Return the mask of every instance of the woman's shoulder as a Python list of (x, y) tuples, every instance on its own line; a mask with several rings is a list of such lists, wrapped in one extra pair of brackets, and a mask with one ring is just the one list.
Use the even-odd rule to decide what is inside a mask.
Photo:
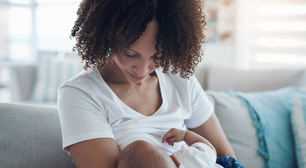
[(70, 78), (66, 81), (62, 83), (59, 87), (59, 89), (63, 89), (62, 88), (71, 86), (77, 88), (81, 89), (82, 88), (89, 88), (93, 89), (99, 87), (101, 87), (101, 77), (99, 71), (97, 70), (87, 69), (89, 70), (83, 70), (78, 74)]

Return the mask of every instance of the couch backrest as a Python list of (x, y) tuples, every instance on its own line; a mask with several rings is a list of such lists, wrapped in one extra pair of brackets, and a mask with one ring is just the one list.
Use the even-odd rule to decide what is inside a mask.
[(207, 66), (208, 67), (202, 67), (197, 70), (196, 75), (204, 90), (219, 91), (229, 89), (236, 91), (248, 92), (273, 90), (288, 86), (298, 86), (302, 85), (301, 81), (306, 80), (306, 69), (301, 68), (293, 69), (280, 69), (258, 70), (243, 70), (231, 68)]
[(18, 167), (41, 168), (76, 168), (71, 158), (68, 153), (62, 150), (62, 140), (60, 124), (57, 108), (53, 107), (48, 107), (11, 103), (0, 103), (0, 126), (1, 130), (0, 141), (0, 167)]
[[(277, 89), (288, 86), (297, 86), (306, 81), (306, 69), (297, 68), (299, 69), (257, 70), (243, 70), (226, 67), (210, 66), (199, 66), (196, 70), (195, 75), (201, 84), (204, 90), (219, 91), (223, 90), (230, 89), (237, 91), (249, 92), (256, 91), (265, 91), (270, 90)], [(25, 100), (30, 99), (35, 79), (35, 64), (27, 64), (23, 65), (21, 64), (19, 65), (15, 65), (11, 67), (11, 97), (13, 102)]]

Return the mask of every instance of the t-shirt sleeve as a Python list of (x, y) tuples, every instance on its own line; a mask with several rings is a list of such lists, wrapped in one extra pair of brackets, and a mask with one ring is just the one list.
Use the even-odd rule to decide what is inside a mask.
[(185, 121), (187, 128), (195, 128), (205, 123), (214, 112), (214, 108), (212, 104), (209, 100), (206, 94), (202, 88), (200, 84), (194, 75), (192, 76), (191, 76), (188, 84), (189, 98), (191, 106), (191, 117)]
[(62, 134), (62, 149), (68, 152), (67, 147), (71, 145), (82, 141), (99, 138), (110, 138), (114, 139), (114, 136), (111, 127), (108, 122), (104, 108), (99, 106), (94, 100), (91, 93), (86, 92), (78, 87), (66, 84), (59, 86), (58, 93), (58, 100), (57, 102)]

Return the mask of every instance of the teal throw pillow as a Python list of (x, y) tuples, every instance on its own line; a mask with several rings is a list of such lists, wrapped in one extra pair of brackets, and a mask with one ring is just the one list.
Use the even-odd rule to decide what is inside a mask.
[(249, 109), (252, 120), (253, 118), (254, 125), (257, 130), (257, 135), (259, 139), (259, 148), (257, 152), (265, 158), (266, 162), (265, 168), (295, 168), (297, 167), (295, 155), (293, 135), (291, 128), (290, 119), (291, 112), (293, 104), (293, 96), (298, 93), (303, 93), (299, 88), (295, 87), (288, 87), (276, 90), (261, 92), (244, 93), (240, 92), (226, 91), (226, 93), (232, 96), (240, 98)]

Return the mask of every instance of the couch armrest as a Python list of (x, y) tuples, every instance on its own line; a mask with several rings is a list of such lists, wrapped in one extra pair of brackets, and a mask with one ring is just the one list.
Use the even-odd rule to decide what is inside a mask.
[(76, 168), (76, 167), (68, 153), (62, 150), (62, 142), (60, 122), (57, 107), (47, 107), (39, 105), (32, 105), (20, 103), (0, 103), (0, 118), (1, 138), (1, 144), (0, 157), (1, 167), (11, 167), (52, 168)]
[(10, 88), (11, 94), (11, 98), (12, 102), (16, 102), (20, 101), (29, 100), (31, 97), (31, 95), (35, 79), (35, 63), (28, 63), (24, 64), (18, 63), (20, 64), (14, 64), (10, 66), (10, 76), (11, 84)]

